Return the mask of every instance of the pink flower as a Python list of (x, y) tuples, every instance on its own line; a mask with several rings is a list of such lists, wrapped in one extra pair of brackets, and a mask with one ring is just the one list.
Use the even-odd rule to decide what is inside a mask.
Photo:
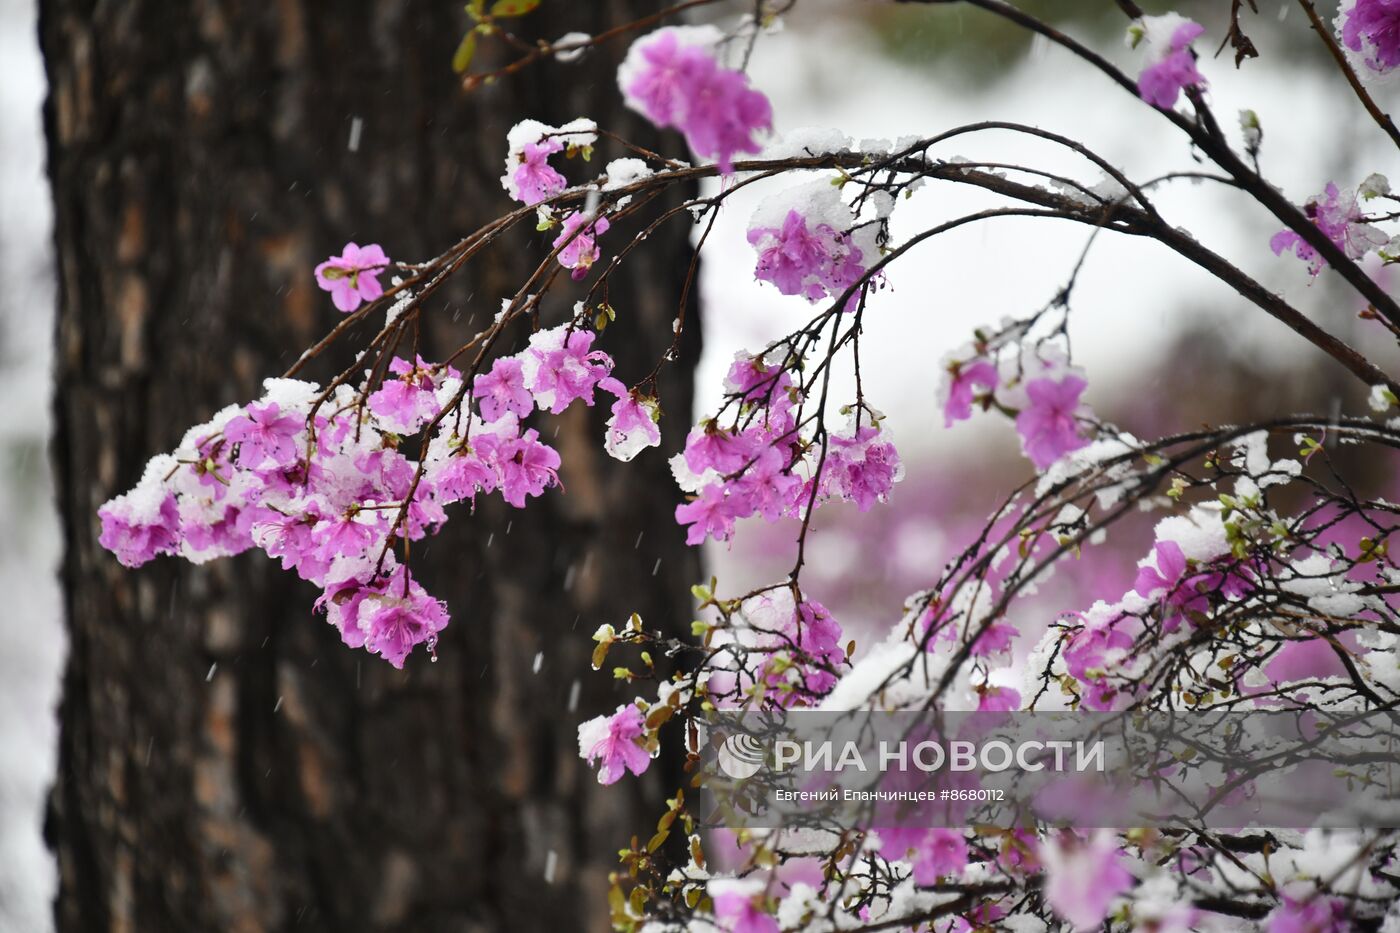
[(697, 475), (710, 468), (725, 475), (738, 471), (750, 459), (751, 455), (746, 439), (720, 428), (712, 420), (692, 428), (687, 438), (684, 454), (686, 466)]
[(1154, 60), (1140, 72), (1138, 83), (1139, 93), (1143, 100), (1154, 106), (1165, 109), (1173, 108), (1183, 88), (1202, 87), (1207, 83), (1198, 70), (1189, 45), (1204, 32), (1204, 27), (1173, 12), (1165, 15), (1143, 17), (1129, 33), (1139, 41), (1145, 41)]
[(572, 270), (571, 277), (576, 280), (583, 279), (601, 255), (595, 239), (608, 231), (610, 224), (606, 217), (594, 218), (582, 211), (577, 211), (564, 218), (561, 232), (551, 244), (560, 251), (557, 258), (562, 267)]
[(595, 388), (609, 373), (612, 361), (605, 353), (590, 350), (595, 337), (594, 332), (561, 327), (539, 331), (531, 337), (529, 346), (521, 357), (525, 388), (533, 395), (539, 408), (558, 415), (574, 401), (580, 398), (592, 407)]
[(1064, 658), (1068, 672), (1078, 680), (1086, 681), (1098, 676), (1090, 672), (1102, 672), (1111, 661), (1127, 651), (1132, 645), (1132, 637), (1115, 626), (1120, 617), (1101, 624), (1088, 623), (1068, 640), (1064, 652)]
[(771, 108), (765, 95), (748, 87), (746, 75), (719, 65), (711, 51), (720, 37), (713, 30), (689, 27), (658, 29), (634, 42), (617, 76), (628, 106), (642, 114), (658, 126), (680, 128), (693, 150), (702, 157), (715, 158), (724, 174), (733, 171), (733, 155), (738, 152), (756, 153), (762, 150), (753, 137), (756, 131), (771, 129)]
[(961, 831), (949, 829), (894, 828), (880, 828), (881, 854), (887, 858), (907, 861), (912, 865), (915, 884), (926, 886), (936, 884), (941, 878), (961, 875), (968, 862), (968, 846)]
[(1153, 553), (1154, 563), (1140, 567), (1134, 589), (1140, 595), (1150, 598), (1170, 591), (1186, 572), (1187, 564), (1186, 559), (1179, 545), (1175, 541), (1163, 540), (1156, 543)]
[(641, 450), (659, 445), (661, 440), (659, 424), (660, 411), (657, 400), (628, 390), (619, 382), (610, 376), (600, 381), (599, 386), (619, 397), (612, 406), (605, 439), (605, 449), (610, 456), (625, 462), (634, 458)]
[(892, 491), (892, 486), (902, 478), (903, 471), (897, 451), (880, 427), (868, 424), (855, 428), (854, 424), (844, 432), (831, 435), (824, 469), (829, 484), (842, 498), (855, 502), (860, 513), (866, 512), (878, 501), (886, 501)]
[(1047, 837), (1041, 848), (1040, 856), (1046, 868), (1044, 891), (1045, 900), (1054, 912), (1080, 931), (1095, 930), (1103, 921), (1114, 898), (1132, 887), (1133, 877), (1122, 864), (1123, 855), (1113, 833), (1101, 830), (1087, 840), (1082, 840), (1070, 833)]
[(1280, 905), (1265, 918), (1267, 933), (1348, 933), (1352, 928), (1344, 901), (1319, 895), (1297, 900), (1284, 893)]
[(372, 301), (384, 294), (378, 276), (391, 262), (377, 243), (363, 247), (351, 242), (346, 244), (340, 256), (332, 256), (315, 268), (315, 274), (319, 287), (331, 293), (334, 305), (341, 311), (347, 313), (356, 310), (363, 301)]
[(1011, 646), (1011, 640), (1019, 634), (1013, 626), (1004, 624), (996, 623), (987, 628), (975, 641), (970, 652), (973, 657), (985, 657), (1009, 651)]
[(688, 545), (700, 545), (709, 537), (726, 542), (732, 535), (736, 516), (733, 506), (727, 499), (723, 487), (716, 482), (705, 486), (697, 497), (690, 502), (676, 506), (675, 515), (678, 524), (689, 525), (686, 541)]
[(796, 210), (790, 210), (780, 228), (758, 227), (749, 229), (747, 237), (759, 254), (754, 276), (761, 281), (770, 281), (785, 295), (801, 295), (814, 303), (828, 296), (835, 298), (859, 281), (864, 272), (861, 250), (852, 243), (848, 234), (823, 223), (810, 229), (807, 219)]
[(790, 472), (787, 455), (777, 447), (766, 446), (731, 485), (732, 494), (735, 499), (736, 512), (746, 515), (761, 514), (766, 521), (773, 522), (786, 515), (793, 515), (798, 506), (803, 483), (801, 479)]
[(997, 387), (999, 380), (996, 366), (984, 358), (977, 358), (972, 360), (954, 364), (948, 367), (945, 384), (946, 398), (944, 404), (945, 427), (951, 427), (954, 423), (971, 417), (971, 407), (979, 386), (985, 392), (990, 392)]
[(1354, 52), (1360, 53), (1366, 66), (1377, 74), (1385, 74), (1400, 66), (1400, 0), (1343, 0), (1337, 21), (1343, 44)]
[(316, 556), (316, 543), (311, 530), (321, 517), (314, 503), (306, 512), (286, 515), (269, 510), (252, 525), (253, 540), (271, 557), (280, 559), (283, 570), (296, 569), (303, 579), (314, 580), (326, 573), (328, 562)]
[(370, 651), (381, 656), (396, 668), (402, 668), (404, 660), (416, 645), (432, 640), (447, 625), (448, 617), (441, 603), (420, 590), (413, 592), (406, 598), (394, 598), (392, 594), (401, 593), (402, 582), (390, 581), (385, 595), (379, 599), (375, 608), (368, 614), (365, 647)]
[(578, 729), (580, 755), (592, 766), (596, 761), (601, 763), (598, 775), (599, 784), (610, 785), (620, 779), (626, 770), (638, 776), (648, 768), (651, 759), (645, 748), (636, 741), (644, 735), (644, 720), (641, 710), (633, 704), (627, 704), (619, 707), (612, 716), (601, 716), (580, 725)]
[(934, 885), (940, 878), (960, 875), (967, 865), (968, 857), (968, 847), (962, 832), (955, 829), (931, 829), (917, 850), (917, 855), (913, 863), (915, 884)]
[[(372, 513), (361, 513), (358, 506), (331, 519), (320, 521), (313, 527), (312, 535), (317, 547), (316, 556), (328, 562), (339, 556), (355, 556), (364, 552), (375, 539), (375, 529), (370, 523)], [(356, 520), (360, 514), (366, 515), (366, 521)]]
[(391, 363), (389, 369), (399, 378), (387, 380), (367, 399), (370, 410), (384, 420), (383, 427), (400, 434), (414, 434), (439, 412), (435, 391), (437, 386), (433, 376), (433, 367), (419, 356), (414, 364), (397, 357)]
[(766, 405), (771, 409), (791, 406), (792, 402), (788, 395), (793, 383), (787, 371), (766, 363), (761, 356), (756, 357), (740, 352), (727, 373), (724, 386), (727, 394), (739, 396), (744, 402), (759, 405)]
[(979, 691), (978, 712), (1008, 712), (1020, 709), (1021, 699), (1019, 692), (1011, 688), (995, 686), (987, 686)]
[(252, 403), (246, 406), (243, 414), (230, 420), (224, 428), (225, 438), (231, 443), (239, 445), (237, 460), (240, 466), (257, 470), (268, 461), (279, 467), (289, 466), (298, 460), (300, 452), (295, 440), (305, 423), (304, 417), (281, 413), (279, 405), (274, 401), (263, 405)]
[(499, 448), (497, 460), (502, 495), (508, 503), (518, 508), (524, 507), (527, 496), (539, 496), (547, 488), (558, 484), (557, 470), (561, 463), (558, 453), (551, 447), (538, 441), (538, 432), (531, 429), (518, 438), (504, 441)]
[(708, 888), (714, 907), (715, 918), (722, 922), (722, 928), (730, 933), (779, 933), (780, 928), (775, 918), (767, 912), (762, 885), (754, 881), (722, 879), (710, 882)]
[(127, 495), (111, 500), (98, 510), (101, 526), (99, 543), (114, 554), (125, 567), (138, 567), (160, 554), (175, 554), (179, 547), (179, 515), (175, 496), (140, 488)]
[(499, 475), (493, 464), (498, 442), (495, 438), (488, 436), (480, 439), (474, 437), (471, 443), (460, 445), (434, 473), (434, 487), (441, 502), (448, 503), (474, 499), (477, 492), (492, 492), (499, 484)]
[(1016, 428), (1021, 437), (1023, 450), (1037, 468), (1043, 471), (1065, 454), (1083, 447), (1089, 442), (1079, 434), (1075, 416), (1080, 407), (1079, 399), (1087, 385), (1085, 379), (1073, 374), (1067, 374), (1058, 379), (1042, 378), (1030, 381), (1026, 387), (1029, 404), (1016, 418)]
[(510, 180), (506, 187), (515, 198), (525, 204), (530, 205), (545, 201), (567, 188), (567, 180), (548, 163), (549, 156), (562, 150), (565, 146), (559, 138), (549, 138), (542, 141), (527, 143), (519, 154), (519, 163), (510, 176)]
[(776, 689), (790, 683), (795, 689), (783, 690), (780, 701), (784, 706), (807, 704), (813, 699), (825, 695), (838, 681), (833, 669), (845, 663), (846, 657), (841, 641), (843, 634), (841, 626), (820, 602), (809, 600), (797, 603), (795, 612), (782, 624), (778, 649), (787, 649), (789, 666), (779, 671), (771, 658), (764, 663), (759, 678)]
[[(1341, 191), (1335, 183), (1329, 183), (1322, 194), (1310, 198), (1304, 206), (1304, 212), (1319, 230), (1351, 259), (1360, 259), (1371, 251), (1387, 244), (1388, 238), (1384, 233), (1364, 220), (1355, 191)], [(1270, 239), (1270, 247), (1277, 256), (1292, 251), (1299, 259), (1308, 263), (1311, 274), (1316, 277), (1327, 264), (1326, 260), (1296, 232), (1287, 228), (1278, 232)]]
[(521, 360), (515, 357), (502, 357), (495, 361), (490, 373), (478, 374), (474, 379), (472, 393), (478, 400), (482, 418), (487, 422), (495, 422), (508, 412), (520, 417), (526, 417), (534, 409), (534, 400), (526, 388)]

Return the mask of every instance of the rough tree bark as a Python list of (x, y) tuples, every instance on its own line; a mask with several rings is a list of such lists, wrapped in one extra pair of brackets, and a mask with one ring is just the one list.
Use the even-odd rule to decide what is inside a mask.
[[(67, 547), (62, 569), (72, 649), (65, 678), (60, 770), (47, 829), (62, 871), (57, 920), (61, 931), (603, 929), (606, 876), (625, 842), (672, 788), (652, 774), (634, 791), (601, 792), (576, 755), (575, 723), (622, 701), (606, 677), (586, 672), (592, 629), (638, 610), (651, 622), (684, 625), (700, 566), (671, 519), (675, 494), (659, 451), (622, 467), (601, 456), (602, 411), (573, 411), (540, 426), (564, 453), (566, 494), (551, 493), (522, 512), (490, 502), (431, 540), (421, 577), (455, 614), (433, 665), (419, 653), (403, 672), (346, 647), (310, 607), (316, 593), (255, 553), (197, 568), (167, 559), (129, 573), (97, 545), (96, 507), (137, 480), (144, 461), (223, 405), (249, 399), (338, 317), (311, 278), (312, 265), (348, 240), (382, 243), (393, 257), (430, 257), (508, 205), (499, 183), (507, 127), (525, 116), (556, 122), (586, 113), (648, 145), (657, 144), (619, 104), (612, 77), (621, 46), (571, 66), (550, 63), (465, 96), (448, 66), (466, 22), (459, 2), (444, 0), (122, 0), (43, 0), (40, 31), (52, 91), (46, 111), (61, 287), (58, 327), (56, 472)], [(688, 232), (677, 226), (658, 235), (610, 296), (623, 324), (603, 338), (625, 380), (640, 378), (666, 349), (689, 255)], [(488, 320), (542, 251), (529, 230), (468, 271), (426, 315), (437, 347)], [(524, 24), (525, 35), (555, 36), (654, 11), (645, 0), (547, 4)], [(662, 378), (667, 451), (687, 426), (697, 335)], [(354, 118), (363, 121), (358, 152), (346, 146)], [(568, 703), (576, 679), (583, 695), (576, 712)]]

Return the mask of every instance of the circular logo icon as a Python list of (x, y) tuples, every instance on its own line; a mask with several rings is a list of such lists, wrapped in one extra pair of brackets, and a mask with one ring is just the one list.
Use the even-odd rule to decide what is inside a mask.
[(763, 767), (765, 758), (763, 745), (753, 736), (746, 734), (734, 734), (725, 739), (718, 751), (718, 764), (723, 773), (736, 780), (743, 780), (751, 777)]

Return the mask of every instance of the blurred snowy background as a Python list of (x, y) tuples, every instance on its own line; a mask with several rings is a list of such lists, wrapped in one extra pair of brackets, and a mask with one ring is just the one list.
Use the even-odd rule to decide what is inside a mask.
[[(935, 239), (889, 272), (889, 287), (872, 306), (862, 344), (866, 396), (889, 416), (910, 474), (888, 507), (855, 522), (849, 512), (823, 512), (813, 541), (807, 585), (863, 642), (897, 620), (904, 595), (928, 584), (1001, 493), (1030, 474), (1008, 421), (990, 416), (945, 431), (935, 398), (939, 357), (968, 339), (975, 326), (1041, 307), (1062, 285), (1089, 231), (1040, 221), (1000, 220)], [(43, 73), (35, 42), (34, 0), (0, 0), (0, 399), (0, 583), (8, 608), (0, 617), (0, 933), (44, 931), (55, 877), (40, 834), (44, 793), (54, 773), (55, 702), (64, 644), (54, 570), (59, 542), (46, 465), (53, 292), (41, 119)], [(1139, 180), (1194, 165), (1188, 149), (1167, 123), (1057, 49), (1031, 41), (974, 10), (909, 8), (845, 0), (805, 0), (784, 31), (763, 41), (751, 65), (754, 82), (772, 97), (779, 132), (813, 125), (834, 126), (858, 141), (933, 133), (986, 118), (1026, 122), (1081, 139)], [(1192, 267), (1151, 244), (1103, 236), (1094, 246), (1076, 292), (1071, 330), (1078, 360), (1091, 374), (1088, 399), (1103, 416), (1139, 436), (1284, 410), (1360, 411), (1363, 394), (1295, 336)], [(1300, 202), (1334, 179), (1344, 187), (1394, 165), (1381, 136), (1370, 129), (1291, 2), (1260, 0), (1261, 15), (1246, 20), (1263, 57), (1237, 72), (1227, 56), (1203, 61), (1216, 111), (1230, 124), (1240, 107), (1257, 110), (1264, 129), (1263, 168), (1290, 197)], [(781, 182), (736, 197), (709, 241), (705, 271), (707, 352), (700, 377), (701, 414), (713, 409), (733, 351), (756, 348), (798, 325), (809, 306), (751, 281), (752, 252), (742, 236), (752, 207)], [(1383, 342), (1357, 318), (1358, 304), (1323, 278), (1312, 285), (1301, 262), (1273, 258), (1266, 244), (1277, 223), (1228, 189), (1179, 183), (1157, 197), (1167, 217), (1360, 344)], [(711, 557), (726, 594), (782, 577), (790, 564), (793, 527), (757, 524)], [(1062, 573), (1053, 591), (1061, 605), (1130, 584), (1142, 526)], [(1096, 182), (1097, 172), (1053, 149), (999, 132), (961, 139), (936, 151), (940, 156), (1018, 162)], [(1118, 11), (1098, 0), (1029, 2), (1130, 68)], [(897, 231), (904, 232), (987, 204), (986, 194), (932, 185), (898, 209)], [(1176, 7), (1220, 37), (1228, 3), (1187, 0)]]
[(50, 240), (50, 206), (44, 162), (41, 110), (45, 82), (36, 37), (34, 0), (0, 0), (0, 284), (0, 456), (0, 593), (4, 594), (4, 611), (0, 613), (0, 933), (39, 933), (51, 927), (50, 906), (57, 875), (41, 835), (44, 800), (55, 769), (57, 726), (55, 714), (65, 643), (56, 573), (60, 536), (52, 498), (46, 448), (50, 429), (50, 372), (54, 295)]

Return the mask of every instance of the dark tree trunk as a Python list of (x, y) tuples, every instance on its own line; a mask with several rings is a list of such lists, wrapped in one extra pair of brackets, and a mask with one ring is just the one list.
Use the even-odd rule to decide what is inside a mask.
[[(47, 829), (61, 866), (58, 926), (62, 931), (481, 930), (605, 929), (606, 876), (631, 832), (644, 832), (673, 786), (656, 767), (647, 780), (602, 791), (576, 754), (575, 725), (625, 698), (606, 675), (587, 671), (591, 631), (637, 610), (652, 624), (683, 626), (700, 566), (671, 519), (675, 493), (660, 451), (621, 466), (601, 455), (602, 411), (573, 411), (540, 426), (563, 453), (565, 486), (520, 512), (490, 501), (431, 540), (420, 577), (455, 615), (432, 665), (420, 652), (403, 671), (341, 645), (334, 630), (310, 611), (316, 592), (254, 553), (196, 568), (168, 559), (128, 572), (96, 544), (98, 505), (137, 481), (144, 462), (222, 406), (250, 399), (338, 317), (311, 277), (312, 265), (350, 240), (382, 243), (394, 258), (426, 259), (508, 206), (500, 185), (506, 128), (525, 116), (555, 122), (585, 114), (648, 145), (656, 144), (620, 106), (612, 77), (621, 46), (571, 66), (551, 63), (464, 95), (449, 66), (465, 24), (461, 3), (448, 0), (43, 0), (40, 29), (51, 89), (47, 118), (61, 292), (58, 323), (56, 472), (67, 545), (63, 571), (71, 644), (62, 709), (61, 759)], [(621, 322), (602, 338), (625, 381), (641, 378), (667, 348), (689, 253), (688, 231), (678, 225), (656, 236), (610, 293)], [(488, 321), (543, 251), (530, 230), (466, 272), (425, 315), (437, 350)], [(547, 4), (522, 26), (526, 35), (556, 36), (653, 11), (645, 0)], [(682, 357), (664, 371), (665, 450), (675, 450), (688, 421), (698, 336), (687, 336)], [(346, 147), (354, 118), (363, 121), (358, 152)], [(583, 699), (568, 708), (576, 679)]]

